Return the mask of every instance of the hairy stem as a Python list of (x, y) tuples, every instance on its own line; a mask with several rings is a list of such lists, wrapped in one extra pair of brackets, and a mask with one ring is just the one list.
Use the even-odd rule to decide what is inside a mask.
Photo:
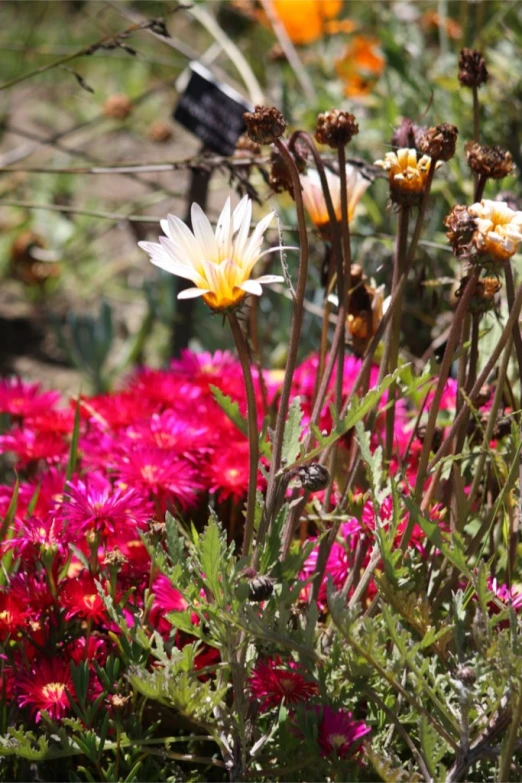
[(251, 369), (248, 347), (242, 329), (235, 313), (229, 313), (228, 317), (242, 369), (247, 401), (247, 414), (249, 449), (249, 479), (246, 518), (242, 550), (243, 555), (249, 556), (254, 530), (259, 452), (259, 439), (256, 398)]

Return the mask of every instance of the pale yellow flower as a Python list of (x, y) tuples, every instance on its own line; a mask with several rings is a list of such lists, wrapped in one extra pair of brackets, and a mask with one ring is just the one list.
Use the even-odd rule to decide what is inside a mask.
[[(153, 264), (170, 273), (191, 281), (196, 286), (184, 290), (178, 295), (179, 299), (201, 297), (212, 310), (222, 310), (237, 306), (247, 294), (261, 295), (263, 284), (284, 281), (281, 276), (271, 275), (250, 279), (253, 268), (262, 255), (261, 248), (264, 234), (274, 216), (272, 211), (258, 223), (250, 238), (249, 233), (252, 214), (252, 202), (246, 195), (233, 212), (228, 198), (219, 218), (215, 233), (208, 219), (199, 205), (193, 204), (191, 210), (192, 231), (178, 217), (171, 215), (161, 222), (161, 228), (167, 236), (159, 238), (159, 244), (140, 241), (139, 246), (148, 253)], [(272, 248), (269, 252), (280, 248)]]
[(472, 242), (479, 253), (489, 256), (498, 261), (505, 261), (515, 254), (518, 244), (522, 239), (522, 212), (510, 209), (505, 202), (483, 200), (479, 203), (475, 203), (467, 209), (475, 220), (477, 227), (473, 235)]
[[(314, 225), (320, 229), (330, 223), (319, 175), (316, 169), (308, 169), (307, 174), (301, 177), (304, 205)], [(356, 208), (362, 196), (370, 184), (370, 180), (363, 176), (357, 168), (349, 164), (346, 167), (348, 202), (348, 219), (350, 223), (353, 219)], [(341, 221), (341, 181), (338, 175), (326, 169), (326, 176), (337, 221)]]
[(402, 148), (394, 152), (385, 153), (384, 159), (375, 161), (375, 165), (384, 169), (388, 174), (392, 199), (400, 203), (406, 203), (418, 200), (424, 191), (432, 159), (427, 155), (422, 155), (417, 161), (417, 153), (415, 149)]

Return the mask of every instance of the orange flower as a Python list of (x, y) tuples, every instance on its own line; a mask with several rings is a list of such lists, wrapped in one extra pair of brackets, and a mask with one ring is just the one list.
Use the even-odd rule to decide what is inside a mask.
[(421, 19), (421, 25), (428, 32), (439, 27), (444, 28), (448, 37), (458, 41), (462, 36), (462, 29), (459, 23), (448, 17), (441, 16), (440, 14), (433, 10), (426, 10)]
[(283, 24), (290, 39), (296, 44), (306, 44), (311, 43), (323, 37), (327, 29), (328, 21), (337, 17), (342, 8), (342, 0), (270, 0), (273, 10)]
[(355, 37), (346, 48), (342, 57), (336, 60), (335, 66), (338, 76), (345, 84), (345, 95), (349, 97), (355, 97), (367, 94), (372, 88), (375, 82), (384, 69), (385, 61), (378, 48), (380, 42), (374, 38), (359, 35)]

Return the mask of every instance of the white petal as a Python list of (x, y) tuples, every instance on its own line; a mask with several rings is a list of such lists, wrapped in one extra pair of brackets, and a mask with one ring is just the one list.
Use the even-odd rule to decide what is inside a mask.
[(201, 253), (198, 243), (192, 233), (182, 220), (170, 214), (168, 218), (169, 238), (182, 247), (189, 259), (199, 260)]
[(257, 296), (261, 296), (262, 292), (262, 287), (257, 280), (248, 280), (238, 286), (242, 290), (246, 292)]
[(274, 252), (280, 250), (286, 251), (289, 250), (297, 250), (301, 249), (297, 246), (275, 246), (264, 251), (258, 256), (257, 260), (258, 260), (268, 253)]
[(202, 209), (197, 203), (193, 203), (191, 210), (191, 218), (194, 234), (201, 247), (204, 252), (204, 257), (210, 260), (217, 259), (217, 244), (214, 232), (208, 219)]
[(264, 275), (257, 278), (256, 277), (256, 281), (262, 285), (267, 284), (284, 282), (284, 277), (277, 275)]
[(208, 289), (193, 288), (189, 288), (182, 291), (178, 294), (178, 299), (190, 299), (200, 297), (210, 292), (210, 290)]
[[(234, 232), (238, 232), (234, 240), (234, 256), (239, 260), (242, 258), (248, 237), (252, 215), (252, 202), (246, 195), (234, 212)], [(240, 213), (238, 210), (244, 205)]]
[(199, 275), (190, 267), (174, 263), (168, 259), (163, 259), (157, 256), (151, 258), (151, 262), (156, 266), (171, 274), (190, 280), (195, 283), (198, 281)]
[(216, 239), (218, 250), (219, 259), (222, 260), (231, 255), (232, 222), (231, 215), (230, 196), (227, 200), (219, 217), (216, 230)]

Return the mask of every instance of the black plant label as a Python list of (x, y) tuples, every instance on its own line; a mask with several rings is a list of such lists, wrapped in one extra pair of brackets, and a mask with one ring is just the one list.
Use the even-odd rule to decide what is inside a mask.
[(190, 78), (180, 98), (173, 115), (175, 120), (201, 140), (207, 148), (221, 155), (232, 155), (237, 141), (246, 128), (243, 118), (243, 113), (253, 110), (253, 106), (231, 87), (217, 80), (210, 71), (199, 63), (194, 62), (190, 64)]

